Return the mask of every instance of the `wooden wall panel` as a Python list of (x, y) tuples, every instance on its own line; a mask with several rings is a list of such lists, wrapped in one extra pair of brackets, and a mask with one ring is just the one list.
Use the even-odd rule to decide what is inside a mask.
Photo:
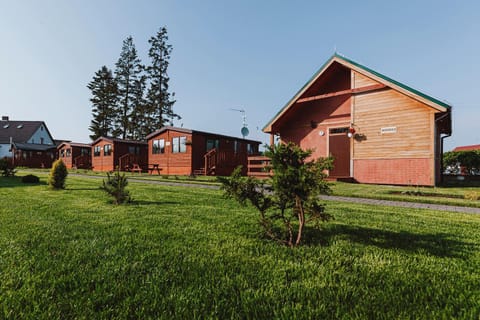
[(352, 88), (359, 88), (372, 85), (378, 84), (378, 82), (359, 73), (354, 71), (352, 71), (353, 73), (354, 79)]
[[(354, 121), (356, 133), (364, 136), (363, 140), (354, 142), (354, 159), (407, 158), (433, 158), (431, 120), (434, 115), (432, 109), (393, 90), (387, 90), (355, 96)], [(393, 127), (397, 129), (395, 133), (381, 133), (381, 128)]]

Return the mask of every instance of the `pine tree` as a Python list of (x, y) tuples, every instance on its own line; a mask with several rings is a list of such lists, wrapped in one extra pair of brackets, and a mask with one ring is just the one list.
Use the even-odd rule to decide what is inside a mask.
[(152, 36), (148, 41), (151, 46), (148, 54), (151, 59), (151, 65), (147, 68), (150, 84), (147, 95), (147, 99), (149, 110), (149, 116), (147, 120), (149, 127), (147, 131), (151, 132), (162, 127), (168, 123), (172, 123), (174, 118), (178, 119), (182, 118), (173, 112), (174, 97), (174, 93), (169, 94), (169, 77), (167, 73), (172, 46), (167, 43), (168, 37), (166, 27), (162, 27), (155, 36)]
[(120, 56), (116, 64), (115, 77), (117, 82), (118, 90), (117, 117), (115, 125), (115, 134), (123, 139), (129, 138), (134, 139), (132, 129), (135, 124), (131, 122), (131, 117), (136, 107), (135, 102), (139, 97), (143, 95), (143, 92), (138, 92), (143, 88), (139, 83), (141, 75), (144, 68), (141, 64), (141, 61), (138, 57), (131, 35), (124, 40)]
[(148, 120), (148, 112), (149, 112), (147, 104), (145, 97), (146, 79), (147, 79), (146, 75), (141, 75), (138, 80), (134, 84), (134, 96), (132, 101), (133, 107), (130, 118), (130, 133), (129, 138), (136, 140), (144, 140), (147, 135), (152, 132), (148, 130), (147, 126)]
[(101, 136), (107, 136), (113, 134), (115, 114), (115, 110), (117, 101), (117, 86), (111, 70), (109, 70), (106, 66), (102, 66), (95, 74), (92, 81), (86, 87), (91, 90), (92, 96), (90, 100), (92, 104), (92, 114), (93, 118), (89, 129), (92, 133), (89, 137), (94, 140)]

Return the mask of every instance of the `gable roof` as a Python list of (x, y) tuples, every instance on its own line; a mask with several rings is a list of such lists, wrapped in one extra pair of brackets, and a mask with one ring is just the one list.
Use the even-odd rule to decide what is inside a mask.
[(112, 142), (125, 143), (130, 144), (147, 145), (147, 142), (143, 141), (126, 140), (118, 138), (111, 137), (105, 136), (101, 136), (91, 143), (92, 146), (96, 144), (100, 141), (102, 140), (106, 140)]
[(20, 121), (0, 120), (0, 143), (7, 144), (5, 143), (10, 143), (10, 139), (11, 137), (13, 142), (22, 143), (26, 143), (35, 133), (42, 125), (45, 129), (53, 141), (53, 138), (50, 133), (47, 127), (43, 121)]
[(459, 146), (453, 149), (454, 152), (463, 151), (469, 151), (480, 150), (480, 145), (476, 144), (478, 145), (471, 145), (463, 146)]
[(170, 126), (165, 126), (157, 130), (146, 136), (147, 141), (148, 140), (168, 130), (182, 133), (191, 134), (197, 134), (213, 136), (219, 137), (227, 139), (234, 140), (245, 141), (251, 143), (261, 144), (261, 142), (260, 141), (252, 140), (236, 137), (230, 136), (214, 133), (195, 130)]
[(64, 146), (76, 147), (85, 148), (91, 148), (91, 146), (90, 144), (80, 143), (65, 141), (59, 144), (58, 143), (57, 149), (61, 149)]
[(306, 91), (332, 64), (336, 62), (346, 67), (372, 79), (384, 85), (402, 93), (431, 107), (441, 112), (445, 112), (451, 110), (451, 105), (419, 91), (413, 88), (384, 75), (350, 59), (349, 59), (342, 55), (335, 53), (307, 82), (265, 126), (263, 129), (264, 132), (271, 132), (273, 123), (277, 121), (285, 112), (289, 110)]

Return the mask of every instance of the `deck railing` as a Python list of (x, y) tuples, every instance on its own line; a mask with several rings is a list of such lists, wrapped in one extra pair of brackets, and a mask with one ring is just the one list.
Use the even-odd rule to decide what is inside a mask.
[(249, 156), (248, 158), (248, 162), (247, 169), (248, 167), (247, 175), (250, 176), (261, 178), (266, 178), (270, 176), (271, 174), (269, 167), (271, 162), (270, 158), (263, 156)]
[(119, 169), (122, 171), (128, 171), (133, 165), (134, 164), (142, 165), (143, 164), (139, 163), (139, 158), (137, 155), (130, 153), (128, 153), (119, 157)]
[(81, 169), (90, 169), (91, 167), (91, 156), (89, 155), (81, 155), (76, 157), (75, 156), (73, 163), (74, 168)]

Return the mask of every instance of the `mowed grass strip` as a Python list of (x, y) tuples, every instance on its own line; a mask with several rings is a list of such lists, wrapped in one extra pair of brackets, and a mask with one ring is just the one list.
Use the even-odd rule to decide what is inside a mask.
[(133, 183), (129, 185), (134, 201), (131, 205), (113, 206), (106, 194), (98, 190), (101, 181), (68, 177), (66, 190), (52, 191), (45, 185), (24, 185), (16, 178), (0, 178), (0, 318), (65, 319), (157, 318), (170, 319), (257, 319), (262, 318), (305, 319), (370, 318), (381, 319), (404, 318), (440, 318), (477, 319), (480, 315), (480, 216), (454, 213), (329, 202), (326, 209), (336, 217), (334, 221), (324, 224), (322, 230), (307, 228), (304, 247), (292, 250), (261, 238), (256, 213), (250, 206), (245, 208), (223, 197), (220, 191), (195, 188), (170, 187)]

